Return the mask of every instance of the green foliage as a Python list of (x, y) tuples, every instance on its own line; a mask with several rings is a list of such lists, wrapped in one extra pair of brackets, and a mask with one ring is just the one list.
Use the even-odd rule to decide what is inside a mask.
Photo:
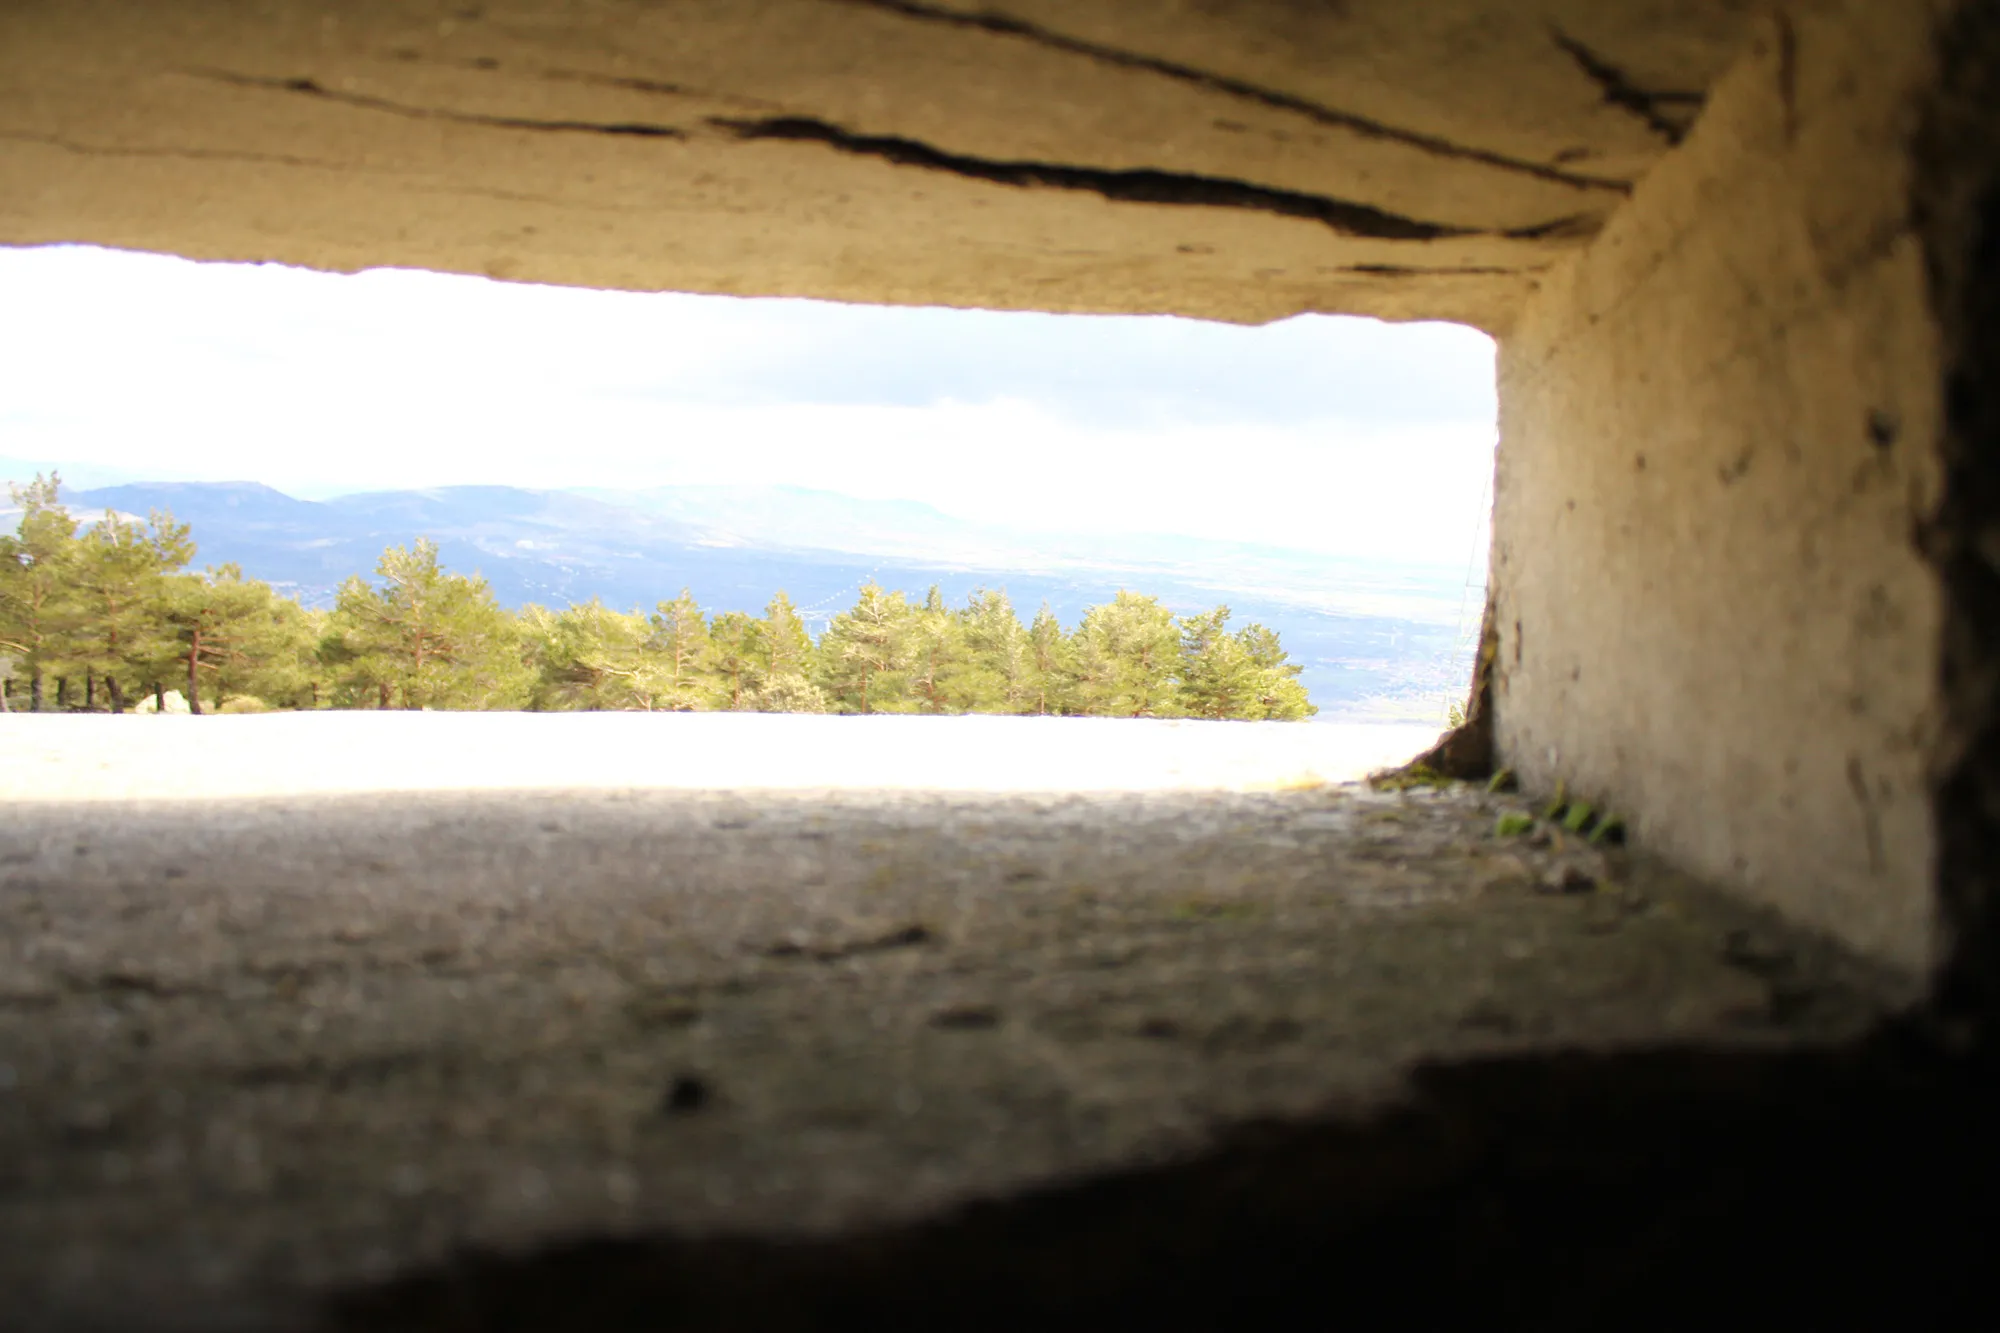
[(150, 673), (150, 680), (183, 682), (191, 713), (201, 713), (204, 684), (218, 708), (230, 697), (254, 697), (295, 707), (306, 701), (313, 686), (317, 632), (310, 614), (262, 582), (244, 579), (238, 566), (226, 565), (197, 575), (181, 575), (168, 581), (157, 609), (165, 660), (173, 664)]
[(1075, 645), (1045, 602), (1027, 631), (1028, 673), (1024, 685), (1028, 696), (1023, 711), (1042, 716), (1071, 712), (1075, 694)]
[(658, 706), (673, 711), (694, 711), (709, 707), (713, 700), (710, 671), (714, 650), (703, 613), (686, 587), (675, 600), (660, 602), (650, 620), (653, 632), (646, 645), (653, 658), (658, 686)]
[(785, 592), (780, 590), (767, 605), (765, 615), (757, 625), (753, 704), (758, 711), (823, 713), (831, 710), (830, 700), (812, 677), (818, 668), (819, 656), (806, 626)]
[(651, 628), (644, 615), (609, 610), (596, 598), (555, 613), (537, 605), (523, 608), (520, 618), (529, 660), (534, 669), (534, 685), (527, 705), (536, 711), (609, 710), (651, 710), (661, 692), (654, 661), (647, 651)]
[(186, 525), (175, 524), (170, 515), (156, 512), (142, 525), (110, 510), (77, 537), (69, 575), (77, 609), (69, 659), (106, 683), (112, 712), (124, 711), (123, 680), (135, 675), (156, 677), (158, 663), (167, 656), (157, 612), (167, 576), (185, 566), (195, 551)]
[(982, 588), (971, 595), (965, 608), (958, 613), (963, 629), (966, 660), (958, 681), (964, 710), (973, 712), (1019, 714), (1039, 712), (1040, 689), (1035, 678), (1035, 655), (1028, 631), (1022, 626), (1006, 593)]
[(819, 644), (823, 687), (838, 711), (862, 714), (911, 711), (909, 674), (913, 661), (914, 615), (902, 592), (889, 593), (872, 580), (861, 587), (855, 607), (834, 617)]
[[(142, 523), (111, 513), (83, 528), (61, 507), (58, 477), (10, 489), (24, 513), (15, 533), (0, 535), (0, 654), (15, 681), (27, 682), (30, 707), (48, 707), (46, 677), (75, 705), (79, 675), (121, 709), (129, 691), (184, 690), (193, 711), (252, 712), (273, 708), (644, 710), (1061, 715), (1292, 721), (1315, 712), (1275, 633), (1257, 624), (1231, 631), (1227, 606), (1182, 619), (1154, 598), (1124, 590), (1068, 632), (1045, 603), (1025, 628), (1004, 591), (980, 588), (955, 609), (934, 586), (919, 605), (871, 580), (815, 641), (787, 594), (778, 591), (759, 618), (738, 610), (706, 615), (688, 588), (648, 613), (610, 609), (597, 600), (557, 610), (532, 605), (510, 615), (481, 578), (448, 572), (428, 539), (384, 550), (372, 581), (355, 575), (342, 584), (331, 612), (311, 612), (233, 566), (181, 573), (195, 551), (188, 528), (159, 513)], [(1396, 778), (1402, 786), (1440, 780), (1410, 769)]]
[(1075, 637), (1075, 696), (1078, 712), (1097, 715), (1135, 717), (1171, 717), (1180, 715), (1178, 677), (1181, 667), (1181, 636), (1173, 614), (1155, 598), (1120, 590), (1113, 602), (1087, 609)]
[(1236, 632), (1227, 630), (1231, 609), (1224, 604), (1205, 614), (1179, 620), (1179, 655), (1174, 709), (1177, 715), (1216, 720), (1301, 720), (1318, 712), (1297, 680), (1302, 668), (1289, 662), (1276, 634), (1262, 625), (1251, 624)]
[(756, 620), (741, 611), (732, 611), (716, 616), (710, 626), (711, 667), (716, 683), (716, 706), (731, 711), (742, 711), (749, 707), (759, 666), (760, 628)]
[(77, 523), (59, 503), (60, 477), (52, 472), (45, 480), (39, 474), (27, 487), (9, 485), (10, 498), (24, 510), (15, 534), (0, 536), (0, 649), (19, 659), (15, 671), (29, 681), (31, 709), (39, 711), (46, 706), (45, 677), (62, 670), (81, 623), (80, 590), (75, 575), (78, 562)]
[(235, 715), (258, 714), (273, 711), (271, 706), (258, 697), (245, 695), (227, 697), (214, 711), (222, 715)]
[(931, 586), (924, 605), (911, 613), (909, 628), (909, 699), (915, 711), (931, 714), (967, 712), (972, 692), (970, 651), (964, 621), (945, 605), (939, 587)]
[(1501, 814), (1496, 822), (1495, 837), (1502, 838), (1524, 837), (1532, 833), (1536, 826), (1536, 820), (1528, 813), (1515, 811)]
[(1257, 669), (1242, 641), (1224, 629), (1231, 613), (1227, 606), (1219, 606), (1210, 613), (1185, 618), (1181, 623), (1182, 678), (1179, 704), (1189, 717), (1219, 719), (1243, 716), (1262, 709), (1258, 699)]
[(421, 538), (410, 547), (389, 547), (378, 564), (379, 588), (353, 576), (340, 589), (322, 651), (335, 665), (335, 699), (349, 706), (415, 709), (507, 709), (525, 706), (533, 683), (524, 655), (519, 622), (496, 603), (484, 579), (450, 574), (439, 566), (436, 544)]

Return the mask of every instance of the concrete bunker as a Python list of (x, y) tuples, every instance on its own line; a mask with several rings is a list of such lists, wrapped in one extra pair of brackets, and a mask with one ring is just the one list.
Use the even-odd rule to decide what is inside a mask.
[[(1636, 839), (1672, 861), (1926, 983), (1929, 995), (1891, 1045), (1951, 1055), (1923, 1115), (1873, 1074), (1879, 1045), (1740, 1064), (1681, 1055), (1560, 1096), (1548, 1124), (1613, 1104), (1682, 1133), (1691, 1102), (1760, 1125), (1755, 1149), (1708, 1127), (1715, 1153), (1776, 1154), (1775, 1207), (1808, 1216), (1817, 1151), (1946, 1124), (1929, 1167), (1966, 1152), (1965, 1199), (1991, 1207), (1962, 1072), (1981, 1057), (1994, 1005), (1995, 577), (1991, 552), (2000, 191), (2000, 20), (1984, 2), (1639, 5), (1436, 3), (1013, 4), (1001, 9), (896, 0), (717, 0), (707, 4), (148, 4), (19, 4), (0, 17), (0, 242), (74, 241), (341, 268), (387, 263), (585, 285), (1261, 319), (1307, 310), (1466, 320), (1500, 337), (1502, 418), (1488, 627), (1469, 730), (1439, 759), (1468, 771), (1505, 763), (1534, 791), (1563, 785), (1631, 813)], [(1025, 1273), (1032, 1291), (1063, 1286), (990, 1217), (794, 1262), (762, 1251), (673, 1251), (672, 1264), (714, 1263), (743, 1298), (776, 1271), (873, 1310), (918, 1262)], [(551, 1259), (562, 1281), (655, 1291), (662, 1252), (611, 1248)], [(1179, 1290), (1106, 1238), (1100, 1300)], [(1116, 1197), (1214, 1203), (1220, 1175), (1145, 1176)], [(1791, 1107), (1842, 1098), (1852, 1116), (1779, 1153)], [(1888, 1280), (1894, 1246), (1873, 1232), (1849, 1258)], [(1232, 1148), (1267, 1167), (1325, 1144)], [(1516, 1089), (1554, 1075), (1531, 1062), (1504, 1070)], [(520, 1277), (506, 1268), (470, 1270), (494, 1293)], [(1907, 1203), (1886, 1171), (1861, 1196)], [(1433, 1213), (1395, 1213), (1412, 1245)], [(1773, 1265), (1770, 1289), (1807, 1271)], [(1266, 1260), (1273, 1291), (1299, 1289)]]

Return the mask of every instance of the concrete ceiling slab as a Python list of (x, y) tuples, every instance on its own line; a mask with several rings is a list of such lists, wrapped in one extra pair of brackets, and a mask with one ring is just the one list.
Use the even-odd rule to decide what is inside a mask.
[(1168, 312), (1254, 322), (1310, 310), (1456, 319), (1501, 328), (1552, 259), (1587, 239), (1690, 123), (1749, 22), (1751, 0), (1664, 0), (1608, 6), (1583, 0), (1063, 0), (1016, 0), (1001, 9), (941, 0), (292, 0), (59, 0), (27, 0), (0, 12), (0, 243), (71, 241), (338, 269), (395, 264), (558, 284), (1057, 310)]

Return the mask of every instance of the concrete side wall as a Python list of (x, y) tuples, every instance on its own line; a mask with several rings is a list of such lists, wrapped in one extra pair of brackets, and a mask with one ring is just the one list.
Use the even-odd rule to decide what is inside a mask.
[(1939, 358), (1919, 242), (1909, 227), (1910, 135), (1933, 63), (1935, 8), (1909, 0), (1822, 6), (1807, 15), (1769, 20), (1682, 150), (1661, 162), (1595, 244), (1551, 273), (1503, 347), (1494, 578), (1498, 649), (1493, 684), (1500, 754), (1531, 789), (1568, 788), (1630, 812), (1645, 843), (1866, 949), (1918, 968), (1934, 961), (1933, 839), (1924, 772), (1934, 724), (1941, 592), (1913, 543), (1937, 489)]

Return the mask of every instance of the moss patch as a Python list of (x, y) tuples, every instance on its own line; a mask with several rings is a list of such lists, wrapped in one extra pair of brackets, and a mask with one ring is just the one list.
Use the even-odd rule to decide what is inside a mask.
[(1452, 787), (1457, 780), (1438, 772), (1421, 761), (1398, 769), (1385, 770), (1369, 775), (1367, 782), (1370, 787), (1382, 791), (1400, 791), (1420, 788), (1443, 789)]
[(1260, 904), (1238, 900), (1226, 900), (1202, 898), (1191, 898), (1175, 903), (1171, 911), (1172, 918), (1177, 921), (1206, 922), (1220, 921), (1224, 922), (1251, 921), (1264, 915)]

